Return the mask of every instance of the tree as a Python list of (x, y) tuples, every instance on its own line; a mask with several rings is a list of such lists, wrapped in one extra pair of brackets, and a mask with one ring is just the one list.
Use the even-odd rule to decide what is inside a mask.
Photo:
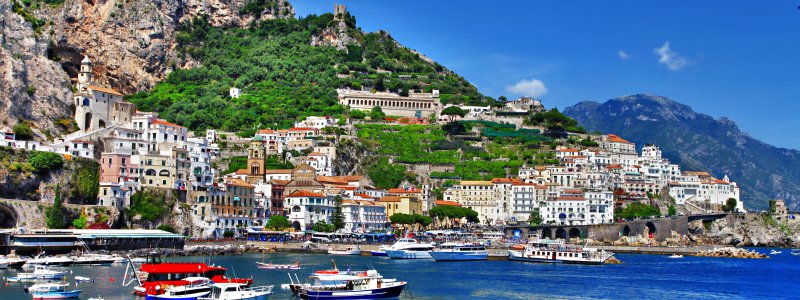
[(734, 211), (736, 208), (737, 204), (737, 200), (734, 198), (728, 198), (725, 203), (722, 207), (723, 211), (730, 212)]
[(421, 225), (422, 228), (424, 228), (430, 225), (432, 221), (431, 217), (418, 214), (413, 214), (415, 221), (415, 223)]
[(345, 226), (344, 217), (342, 210), (342, 197), (337, 195), (334, 200), (335, 206), (334, 205), (334, 210), (331, 215), (331, 222), (335, 229), (336, 230), (342, 229)]
[(334, 232), (336, 227), (332, 224), (327, 224), (324, 220), (320, 220), (313, 225), (312, 229), (317, 232)]
[(86, 215), (83, 213), (81, 213), (80, 217), (76, 219), (73, 220), (72, 225), (75, 229), (84, 229), (86, 226), (88, 222)]
[(235, 234), (235, 232), (231, 230), (225, 230), (223, 233), (223, 237), (226, 238), (233, 238)]
[(503, 95), (502, 95), (498, 97), (498, 101), (505, 102), (507, 102), (507, 97)]
[(290, 223), (286, 217), (281, 215), (274, 215), (269, 217), (269, 219), (265, 227), (268, 229), (273, 230), (283, 230), (283, 229), (291, 227)]
[(12, 129), (14, 133), (17, 140), (32, 140), (34, 135), (32, 130), (30, 127), (27, 123), (20, 122), (20, 123), (15, 124)]
[(399, 164), (391, 164), (387, 157), (382, 157), (367, 167), (367, 174), (372, 181), (377, 187), (385, 189), (393, 188), (399, 186), (402, 181), (406, 178), (406, 166)]
[(660, 211), (657, 207), (646, 204), (638, 202), (629, 203), (627, 207), (615, 209), (615, 218), (620, 219), (648, 218), (660, 215)]
[(363, 119), (367, 116), (366, 115), (363, 111), (359, 110), (351, 110), (349, 113), (350, 118), (355, 119)]
[(528, 221), (531, 226), (537, 226), (541, 224), (542, 223), (542, 219), (541, 217), (539, 208), (535, 208), (531, 213), (529, 217)]
[(449, 123), (454, 121), (456, 116), (460, 117), (464, 117), (465, 116), (467, 112), (459, 107), (457, 106), (449, 106), (441, 111), (439, 115), (443, 115), (448, 116)]
[(382, 120), (385, 115), (380, 106), (374, 106), (371, 111), (369, 116), (371, 120)]
[(45, 172), (59, 168), (63, 165), (63, 161), (61, 155), (55, 153), (49, 152), (35, 151), (31, 151), (28, 155), (27, 159), (33, 168), (38, 172)]
[(676, 208), (672, 205), (671, 204), (668, 208), (668, 216), (670, 216), (671, 217), (676, 215), (677, 213)]
[(60, 184), (57, 184), (55, 191), (55, 196), (53, 206), (47, 211), (46, 216), (46, 224), (48, 228), (53, 229), (59, 229), (64, 228), (64, 209), (61, 198), (61, 191)]

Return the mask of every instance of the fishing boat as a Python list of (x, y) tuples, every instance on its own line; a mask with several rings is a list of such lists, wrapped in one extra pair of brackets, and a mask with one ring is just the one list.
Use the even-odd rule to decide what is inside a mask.
[(43, 293), (60, 291), (64, 291), (68, 285), (67, 283), (37, 283), (25, 288), (25, 291), (29, 293)]
[(488, 260), (488, 252), (484, 246), (480, 245), (463, 244), (453, 243), (445, 243), (430, 252), (430, 256), (437, 261), (454, 261), (477, 260)]
[(386, 250), (390, 247), (386, 245), (381, 245), (377, 251), (370, 251), (370, 254), (373, 256), (388, 256), (388, 254), (386, 252)]
[(35, 266), (34, 272), (26, 273), (19, 273), (14, 277), (10, 277), (6, 280), (13, 282), (31, 281), (40, 280), (59, 280), (63, 279), (66, 273), (61, 271), (50, 270), (45, 266)]
[(278, 264), (266, 263), (258, 262), (256, 263), (258, 268), (258, 269), (271, 270), (297, 270), (301, 269), (299, 261), (298, 261), (294, 264)]
[(427, 243), (421, 243), (414, 239), (410, 238), (402, 238), (390, 247), (385, 250), (388, 256), (393, 259), (431, 259), (430, 251), (435, 247), (431, 244)]
[(211, 291), (211, 287), (213, 283), (210, 279), (203, 277), (187, 277), (182, 280), (188, 282), (183, 285), (166, 287), (163, 294), (155, 295), (147, 295), (146, 300), (195, 300), (200, 297), (206, 297)]
[(374, 299), (397, 298), (408, 283), (391, 279), (385, 279), (375, 270), (368, 270), (366, 271), (342, 275), (313, 275), (309, 277), (311, 283), (299, 285), (297, 295), (302, 299)]
[(683, 255), (675, 254), (671, 254), (673, 255), (668, 256), (669, 258), (674, 259), (679, 259), (683, 258)]
[(198, 298), (198, 300), (268, 300), (272, 292), (273, 286), (264, 286), (248, 288), (241, 284), (233, 283), (216, 283), (211, 286), (211, 293), (207, 296)]
[(605, 264), (614, 254), (611, 252), (594, 248), (590, 248), (578, 245), (571, 245), (565, 244), (563, 240), (553, 240), (545, 239), (532, 241), (521, 251), (509, 250), (509, 259), (514, 261), (533, 262), (556, 263), (584, 264), (599, 265)]
[(781, 251), (775, 250), (771, 250), (770, 253), (771, 255), (775, 255), (780, 254), (783, 252)]
[(72, 290), (68, 291), (66, 290), (67, 284), (45, 283), (47, 284), (38, 284), (33, 286), (28, 290), (31, 290), (32, 298), (35, 300), (68, 299), (79, 298), (81, 291), (79, 290)]
[(252, 279), (248, 278), (231, 278), (224, 276), (227, 269), (217, 266), (210, 266), (203, 262), (163, 262), (161, 257), (158, 253), (152, 252), (148, 255), (148, 260), (136, 271), (131, 274), (130, 270), (137, 270), (133, 263), (129, 263), (124, 280), (129, 283), (135, 280), (140, 284), (134, 288), (134, 293), (141, 296), (152, 295), (159, 295), (164, 293), (164, 288), (161, 286), (177, 286), (189, 284), (184, 279), (190, 277), (205, 277), (216, 283), (235, 283), (248, 286), (252, 283)]
[(333, 248), (329, 248), (328, 250), (328, 254), (335, 255), (360, 255), (362, 250), (358, 247), (349, 247), (344, 250), (337, 250)]

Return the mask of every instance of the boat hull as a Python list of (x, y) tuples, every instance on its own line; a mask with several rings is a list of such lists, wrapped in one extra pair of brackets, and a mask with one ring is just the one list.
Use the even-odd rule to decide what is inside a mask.
[(80, 290), (75, 290), (71, 291), (63, 292), (39, 293), (36, 293), (32, 295), (33, 300), (40, 300), (63, 299), (74, 299), (79, 297), (81, 292)]
[(431, 259), (430, 251), (420, 251), (398, 250), (386, 250), (387, 256), (393, 259)]
[(372, 256), (388, 256), (388, 254), (384, 251), (372, 251), (370, 252)]
[(449, 252), (435, 251), (431, 251), (430, 255), (434, 260), (439, 261), (460, 261), (483, 260), (488, 260), (488, 252), (484, 251), (462, 252)]
[(205, 291), (207, 292), (194, 293), (182, 295), (147, 295), (145, 300), (197, 300), (198, 298), (207, 296), (211, 291)]
[(399, 297), (407, 283), (403, 282), (393, 286), (368, 290), (357, 291), (341, 290), (305, 290), (300, 291), (299, 295), (301, 299), (328, 299), (332, 300), (345, 299), (378, 299), (395, 298)]

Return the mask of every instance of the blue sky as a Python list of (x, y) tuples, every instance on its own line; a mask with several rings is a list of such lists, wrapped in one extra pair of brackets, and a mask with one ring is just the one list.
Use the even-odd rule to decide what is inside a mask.
[(672, 1), (668, 4), (651, 1), (507, 1), (472, 1), (414, 0), (392, 1), (360, 0), (346, 1), (292, 0), (299, 16), (332, 12), (334, 3), (346, 4), (349, 11), (356, 16), (358, 25), (367, 31), (385, 30), (407, 47), (417, 50), (455, 71), (477, 86), (482, 93), (495, 97), (505, 95), (510, 98), (523, 95), (536, 95), (548, 107), (563, 108), (584, 100), (604, 101), (618, 96), (639, 93), (650, 93), (665, 96), (691, 106), (697, 111), (717, 117), (727, 117), (737, 122), (742, 130), (763, 141), (781, 147), (800, 149), (800, 116), (800, 1)]

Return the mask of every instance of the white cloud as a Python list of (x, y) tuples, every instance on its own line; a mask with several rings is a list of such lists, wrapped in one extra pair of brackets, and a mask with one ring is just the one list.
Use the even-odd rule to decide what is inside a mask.
[(629, 59), (631, 56), (631, 55), (622, 50), (619, 50), (618, 53), (617, 53), (620, 59), (625, 60)]
[(687, 58), (681, 56), (677, 53), (670, 49), (670, 44), (668, 40), (659, 48), (655, 48), (654, 52), (659, 58), (659, 63), (664, 65), (670, 70), (674, 71), (678, 71), (691, 63)]
[(544, 84), (541, 80), (536, 79), (532, 79), (528, 80), (524, 79), (513, 85), (505, 87), (507, 92), (522, 96), (539, 97), (545, 95), (548, 91)]

